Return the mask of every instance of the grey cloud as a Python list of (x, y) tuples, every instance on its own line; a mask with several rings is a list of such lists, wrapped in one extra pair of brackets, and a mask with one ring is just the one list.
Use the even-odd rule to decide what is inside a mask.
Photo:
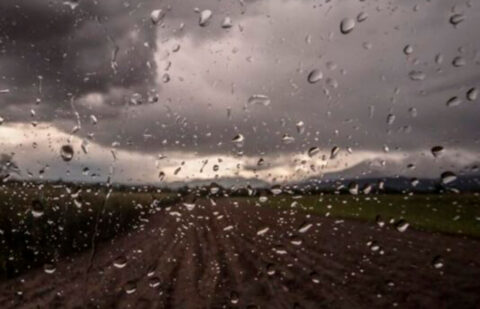
[[(238, 150), (230, 141), (238, 132), (245, 136), (244, 154), (251, 155), (302, 152), (315, 145), (327, 150), (335, 145), (361, 150), (381, 151), (385, 145), (405, 151), (427, 149), (436, 144), (479, 151), (478, 117), (480, 102), (465, 102), (456, 108), (446, 108), (445, 103), (450, 96), (462, 96), (469, 87), (480, 86), (478, 71), (478, 43), (475, 39), (480, 13), (478, 5), (459, 1), (454, 9), (447, 2), (409, 1), (396, 4), (353, 1), (330, 2), (298, 1), (249, 1), (245, 3), (217, 1), (131, 1), (128, 6), (119, 1), (81, 1), (77, 9), (72, 10), (60, 1), (19, 1), (7, 0), (0, 3), (0, 9), (6, 12), (0, 23), (3, 53), (0, 57), (2, 71), (1, 88), (10, 88), (11, 93), (0, 96), (2, 118), (13, 121), (31, 121), (28, 110), (35, 107), (38, 120), (49, 121), (68, 133), (76, 122), (66, 94), (71, 93), (76, 97), (75, 104), (82, 118), (83, 128), (78, 134), (84, 138), (94, 132), (94, 141), (106, 146), (118, 141), (123, 149), (148, 153), (176, 150), (224, 154), (234, 153)], [(367, 20), (358, 24), (349, 35), (341, 35), (338, 24), (345, 17), (355, 18), (361, 11), (368, 14)], [(199, 27), (195, 8), (213, 10), (213, 18), (206, 27)], [(271, 100), (270, 106), (253, 106), (246, 103), (251, 94), (267, 94)], [(161, 25), (152, 25), (149, 16), (152, 9), (163, 9), (166, 13)], [(324, 79), (315, 84), (307, 83), (308, 73), (315, 68), (322, 70)], [(455, 28), (448, 20), (453, 11), (465, 13), (465, 21)], [(425, 81), (413, 81), (408, 77), (411, 70), (421, 70), (427, 74)], [(453, 68), (450, 61), (460, 54), (467, 60), (467, 66)], [(143, 96), (143, 104), (133, 106), (128, 101), (136, 91)], [(232, 16), (234, 26), (230, 29), (221, 29), (222, 17)], [(99, 94), (102, 98), (101, 103), (81, 102), (91, 94)], [(112, 69), (111, 58), (117, 45), (117, 73)], [(305, 122), (305, 134), (299, 135), (295, 125), (299, 121)], [(292, 144), (281, 143), (284, 133), (296, 138)], [(414, 51), (409, 57), (403, 53), (405, 44), (412, 44)], [(397, 117), (391, 126), (385, 122), (390, 112)], [(145, 103), (154, 93), (158, 95), (158, 103)], [(91, 113), (100, 120), (95, 126), (89, 123)], [(42, 94), (38, 94), (38, 75), (42, 75)], [(435, 63), (436, 54), (443, 54), (444, 63)], [(408, 111), (414, 106), (419, 115), (414, 119)], [(167, 84), (160, 81), (166, 72), (171, 79)], [(33, 103), (37, 96), (42, 96), (42, 103), (36, 107)], [(171, 47), (178, 43), (181, 49), (174, 53)], [(366, 41), (372, 45), (371, 50), (364, 47)], [(373, 118), (369, 114), (370, 106), (374, 107)], [(231, 108), (231, 118), (227, 117), (227, 108)]]

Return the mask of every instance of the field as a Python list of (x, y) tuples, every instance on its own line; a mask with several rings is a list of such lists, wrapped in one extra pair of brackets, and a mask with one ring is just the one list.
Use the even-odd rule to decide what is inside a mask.
[(427, 194), (409, 195), (392, 194), (388, 195), (341, 195), (327, 194), (329, 195), (296, 197), (288, 196), (280, 196), (270, 197), (263, 205), (283, 209), (298, 210), (337, 218), (354, 219), (369, 221), (374, 221), (397, 224), (403, 220), (407, 222), (412, 227), (419, 230), (452, 234), (456, 234), (474, 237), (480, 237), (480, 195), (473, 194), (425, 195)]
[(161, 206), (170, 204), (177, 200), (175, 194), (156, 192), (121, 191), (112, 189), (107, 200), (106, 196), (110, 189), (59, 185), (46, 185), (42, 186), (14, 184), (0, 187), (0, 278), (11, 278), (27, 270), (91, 248), (95, 242), (101, 242), (110, 239), (127, 231), (138, 228), (144, 219), (155, 212)]
[(265, 196), (231, 197), (159, 192), (148, 188), (119, 188), (112, 190), (102, 187), (51, 186), (45, 188), (4, 186), (0, 193), (1, 213), (3, 280), (0, 284), (0, 302), (3, 308), (38, 307), (205, 308), (241, 307), (254, 308), (392, 307), (474, 307), (480, 303), (479, 222), (478, 195), (367, 195)]

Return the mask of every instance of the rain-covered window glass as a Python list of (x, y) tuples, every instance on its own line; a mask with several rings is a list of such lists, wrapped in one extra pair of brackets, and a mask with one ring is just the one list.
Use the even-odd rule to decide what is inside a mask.
[(480, 2), (476, 0), (431, 1), (309, 0), (0, 0), (0, 308), (480, 308)]

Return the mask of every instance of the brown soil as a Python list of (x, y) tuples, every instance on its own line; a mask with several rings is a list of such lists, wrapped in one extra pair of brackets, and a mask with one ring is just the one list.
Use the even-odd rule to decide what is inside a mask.
[[(53, 274), (46, 274), (42, 268), (0, 285), (0, 308), (249, 308), (369, 308), (376, 307), (423, 308), (480, 308), (480, 241), (449, 236), (419, 232), (411, 229), (401, 233), (390, 227), (381, 228), (374, 224), (354, 221), (345, 221), (251, 205), (246, 203), (234, 205), (227, 199), (220, 199), (215, 206), (203, 199), (192, 211), (180, 204), (153, 215), (142, 229), (99, 246), (90, 268), (91, 252), (59, 262)], [(436, 255), (442, 256), (444, 266), (438, 269), (431, 264)], [(114, 267), (114, 261), (121, 262), (122, 257), (127, 259), (126, 267)], [(306, 224), (313, 224), (308, 231), (301, 233), (298, 229)]]

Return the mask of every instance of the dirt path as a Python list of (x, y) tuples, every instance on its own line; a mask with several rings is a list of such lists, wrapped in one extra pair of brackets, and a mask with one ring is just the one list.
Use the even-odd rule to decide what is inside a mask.
[[(90, 252), (58, 263), (54, 274), (47, 274), (41, 269), (29, 272), (21, 277), (0, 285), (0, 308), (256, 308), (367, 308), (376, 307), (423, 308), (475, 308), (480, 306), (480, 241), (423, 233), (411, 230), (401, 233), (391, 228), (355, 221), (345, 221), (282, 211), (246, 204), (236, 205), (223, 198), (214, 205), (204, 199), (190, 211), (183, 203), (166, 209), (151, 217), (142, 229), (98, 247), (92, 269), (87, 274)], [(444, 266), (438, 269), (432, 266), (432, 259), (437, 255), (442, 255)]]

